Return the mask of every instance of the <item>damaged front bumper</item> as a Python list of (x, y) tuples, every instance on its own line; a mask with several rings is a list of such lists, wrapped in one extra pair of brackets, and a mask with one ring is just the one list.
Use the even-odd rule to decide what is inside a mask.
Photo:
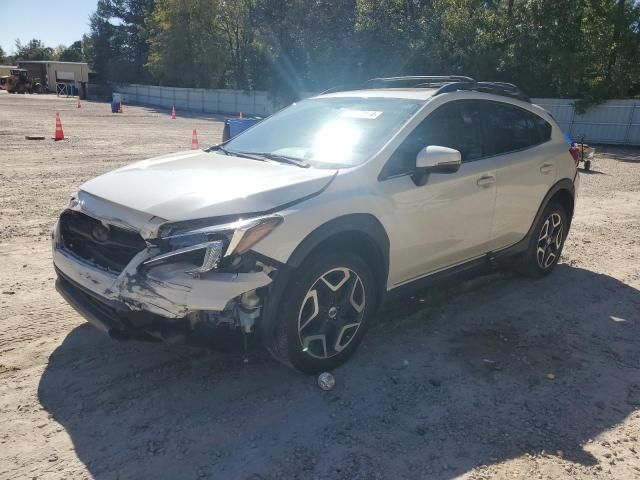
[[(58, 224), (53, 232), (53, 262), (58, 275), (57, 288), (63, 297), (91, 323), (106, 333), (115, 336), (124, 331), (138, 328), (147, 329), (153, 324), (155, 330), (159, 321), (169, 325), (191, 324), (205, 316), (229, 310), (234, 301), (244, 295), (255, 295), (255, 290), (268, 285), (272, 280), (264, 270), (241, 273), (210, 272), (196, 277), (185, 272), (189, 265), (173, 264), (161, 265), (148, 269), (141, 267), (145, 261), (157, 254), (152, 247), (147, 248), (137, 254), (119, 274), (102, 268), (76, 255), (62, 246)], [(249, 331), (253, 325), (243, 325), (241, 320), (239, 324)]]

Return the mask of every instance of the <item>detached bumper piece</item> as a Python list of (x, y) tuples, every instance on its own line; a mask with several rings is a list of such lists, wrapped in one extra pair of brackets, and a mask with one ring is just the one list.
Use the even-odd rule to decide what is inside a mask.
[(112, 338), (120, 340), (132, 339), (145, 340), (157, 340), (161, 337), (149, 333), (150, 331), (165, 332), (171, 336), (182, 333), (187, 333), (189, 329), (189, 322), (187, 318), (167, 320), (169, 319), (146, 312), (131, 311), (127, 306), (120, 302), (107, 300), (82, 287), (64, 275), (60, 270), (56, 269), (58, 276), (56, 283), (56, 289), (69, 304), (92, 325)]

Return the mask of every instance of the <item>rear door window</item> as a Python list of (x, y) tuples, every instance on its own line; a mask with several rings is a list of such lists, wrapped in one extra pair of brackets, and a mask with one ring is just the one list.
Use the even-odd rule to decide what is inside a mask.
[(485, 146), (489, 155), (498, 155), (531, 147), (545, 142), (551, 138), (551, 125), (540, 117), (528, 111), (511, 105), (494, 102), (485, 102)]

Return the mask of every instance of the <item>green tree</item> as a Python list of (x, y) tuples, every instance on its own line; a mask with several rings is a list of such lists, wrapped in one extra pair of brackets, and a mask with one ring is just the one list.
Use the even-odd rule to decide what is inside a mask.
[(115, 81), (142, 82), (150, 80), (148, 73), (144, 66), (147, 62), (149, 47), (147, 43), (148, 32), (145, 25), (147, 19), (153, 14), (154, 0), (98, 0), (97, 10), (90, 18), (90, 34), (87, 40), (86, 50), (87, 58), (93, 68), (102, 78)]
[(217, 14), (211, 26), (217, 29), (224, 39), (228, 50), (230, 67), (232, 72), (233, 87), (238, 88), (247, 88), (251, 85), (249, 63), (255, 47), (256, 19), (256, 0), (234, 0), (218, 2)]
[(335, 86), (358, 85), (368, 78), (384, 75), (423, 74), (459, 74), (490, 81), (508, 81), (518, 84), (533, 96), (559, 96), (579, 98), (589, 102), (640, 94), (640, 1), (632, 0), (155, 0), (99, 0), (96, 13), (91, 17), (91, 35), (82, 42), (82, 50), (96, 71), (109, 80), (163, 83), (167, 85), (267, 89), (287, 100)]
[(267, 89), (286, 99), (294, 99), (305, 93), (353, 83), (355, 74), (360, 71), (362, 62), (359, 54), (355, 30), (355, 0), (319, 0), (312, 2), (301, 0), (261, 0), (257, 3), (256, 14), (256, 36), (258, 48), (255, 63), (252, 67), (254, 78), (259, 79), (255, 84)]
[(80, 62), (84, 61), (84, 57), (82, 45), (82, 41), (78, 40), (67, 47), (63, 45), (60, 46), (56, 49), (55, 56), (57, 60), (71, 62)]
[(18, 60), (49, 60), (53, 58), (54, 49), (50, 47), (46, 47), (42, 41), (37, 39), (32, 39), (26, 44), (22, 44), (20, 40), (16, 38), (15, 45), (16, 52), (14, 57)]
[(162, 84), (186, 87), (213, 88), (222, 88), (226, 86), (225, 78), (228, 68), (229, 57), (225, 41), (217, 25), (217, 19), (220, 14), (221, 3), (217, 0), (158, 0), (153, 15), (148, 21), (150, 54), (147, 65), (157, 81)]

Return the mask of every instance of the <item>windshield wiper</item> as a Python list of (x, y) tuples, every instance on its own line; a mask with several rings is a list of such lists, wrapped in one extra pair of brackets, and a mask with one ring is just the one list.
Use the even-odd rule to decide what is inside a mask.
[(216, 145), (211, 147), (208, 151), (220, 151), (227, 155), (256, 160), (265, 161), (265, 159), (295, 165), (302, 168), (309, 168), (310, 164), (303, 160), (288, 156), (264, 152), (248, 152), (228, 150), (220, 145)]
[(309, 168), (311, 165), (304, 160), (284, 155), (262, 152), (239, 152), (248, 155), (253, 155), (275, 161), (295, 165), (301, 168)]
[(263, 155), (254, 154), (250, 152), (241, 152), (229, 150), (225, 148), (220, 145), (212, 146), (208, 151), (222, 151), (225, 155), (234, 156), (256, 160), (261, 161), (266, 161)]
[(207, 151), (206, 152), (216, 151), (220, 151), (224, 153), (226, 155), (230, 155), (230, 152), (223, 147), (222, 144), (217, 144), (219, 145), (214, 145), (205, 150)]

